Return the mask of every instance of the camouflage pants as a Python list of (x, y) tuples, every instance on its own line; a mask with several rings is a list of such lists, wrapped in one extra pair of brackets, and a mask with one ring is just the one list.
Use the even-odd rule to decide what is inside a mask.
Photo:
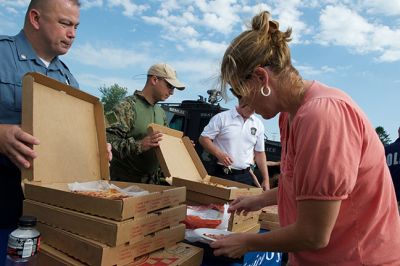
[(169, 183), (166, 183), (165, 179), (160, 169), (157, 170), (157, 171), (151, 174), (144, 175), (140, 176), (133, 176), (135, 177), (130, 176), (126, 176), (120, 172), (116, 171), (112, 171), (111, 175), (111, 179), (114, 181), (130, 182), (137, 183), (151, 184), (160, 185), (166, 185)]
[(141, 183), (152, 184), (160, 185), (164, 185), (165, 181), (165, 179), (160, 169), (160, 167), (155, 173), (151, 174), (141, 177)]

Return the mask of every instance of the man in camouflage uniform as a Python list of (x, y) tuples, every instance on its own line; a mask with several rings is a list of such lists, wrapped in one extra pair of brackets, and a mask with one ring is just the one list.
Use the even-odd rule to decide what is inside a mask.
[(159, 164), (153, 148), (159, 146), (159, 142), (162, 137), (162, 133), (156, 132), (152, 134), (147, 132), (147, 128), (150, 123), (154, 123), (166, 126), (167, 124), (166, 115), (162, 108), (155, 103), (166, 100), (173, 94), (175, 88), (182, 90), (186, 87), (176, 78), (176, 72), (170, 65), (163, 63), (152, 65), (148, 71), (146, 83), (143, 91), (135, 91), (133, 95), (127, 97), (123, 100), (111, 111), (106, 113), (107, 133), (107, 139), (112, 144), (113, 159), (110, 166), (110, 174), (112, 180), (142, 183), (160, 184)]

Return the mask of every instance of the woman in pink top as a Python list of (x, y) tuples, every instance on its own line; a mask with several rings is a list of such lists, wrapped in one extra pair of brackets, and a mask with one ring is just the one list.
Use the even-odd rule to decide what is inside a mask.
[(269, 205), (278, 204), (281, 228), (265, 234), (235, 234), (212, 243), (215, 255), (238, 257), (249, 251), (274, 251), (289, 252), (289, 265), (400, 265), (400, 223), (395, 194), (389, 171), (386, 165), (384, 149), (374, 129), (360, 108), (343, 92), (315, 81), (303, 80), (296, 69), (292, 66), (288, 44), (292, 30), (280, 31), (278, 22), (270, 20), (269, 12), (262, 12), (253, 18), (252, 28), (236, 37), (226, 51), (221, 65), (221, 79), (223, 89), (229, 83), (242, 101), (252, 107), (267, 120), (280, 113), (279, 121), (282, 148), (281, 173), (278, 189), (269, 190), (258, 196), (239, 198), (232, 203), (229, 212), (245, 212), (258, 210)]

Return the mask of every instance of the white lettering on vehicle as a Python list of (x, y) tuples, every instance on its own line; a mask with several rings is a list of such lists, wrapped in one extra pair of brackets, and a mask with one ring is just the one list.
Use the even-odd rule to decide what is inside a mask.
[(388, 166), (397, 165), (399, 164), (398, 156), (398, 152), (394, 152), (396, 153), (388, 153), (387, 156), (387, 164)]

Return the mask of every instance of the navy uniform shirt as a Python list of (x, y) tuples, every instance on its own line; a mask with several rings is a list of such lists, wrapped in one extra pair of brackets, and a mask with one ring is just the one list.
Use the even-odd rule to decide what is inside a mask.
[[(66, 65), (57, 57), (53, 59), (48, 67), (39, 59), (28, 40), (22, 30), (17, 36), (0, 36), (0, 124), (21, 124), (21, 105), (22, 77), (28, 72), (38, 72), (74, 87), (78, 88), (79, 86), (76, 80), (70, 72)], [(21, 214), (23, 197), (20, 182), (20, 172), (16, 166), (5, 156), (0, 153), (0, 228), (12, 227), (17, 224), (18, 219)]]
[(393, 181), (396, 193), (397, 201), (400, 201), (400, 138), (398, 138), (395, 142), (385, 147), (385, 151), (387, 162)]

